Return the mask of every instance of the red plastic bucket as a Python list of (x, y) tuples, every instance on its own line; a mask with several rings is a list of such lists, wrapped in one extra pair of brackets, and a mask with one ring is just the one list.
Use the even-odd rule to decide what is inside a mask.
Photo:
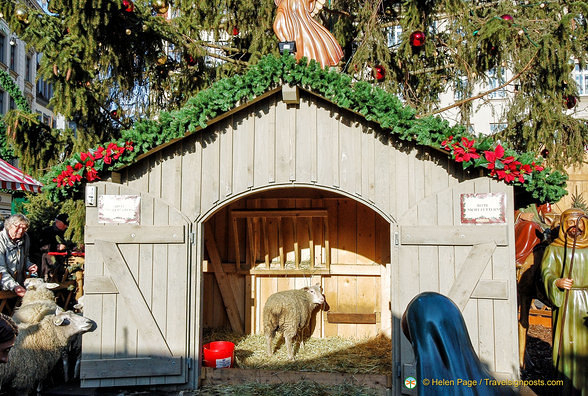
[(234, 363), (234, 349), (235, 345), (231, 342), (225, 341), (217, 341), (208, 343), (203, 346), (203, 362), (204, 366), (218, 368), (222, 368), (233, 367)]

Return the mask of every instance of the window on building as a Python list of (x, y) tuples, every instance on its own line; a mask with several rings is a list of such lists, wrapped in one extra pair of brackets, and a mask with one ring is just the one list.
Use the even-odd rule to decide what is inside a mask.
[(6, 63), (6, 48), (7, 38), (5, 34), (0, 33), (0, 62), (5, 63)]
[(5, 106), (5, 92), (2, 90), (0, 90), (0, 114), (4, 114), (6, 113)]
[(490, 123), (490, 133), (493, 134), (498, 133), (502, 131), (507, 128), (508, 124), (506, 123)]
[(573, 73), (573, 75), (578, 87), (578, 91), (579, 95), (588, 95), (588, 65), (585, 65), (584, 68), (580, 68), (580, 64), (576, 64)]
[[(501, 75), (499, 76), (496, 69), (492, 69), (487, 72), (488, 80), (488, 90), (494, 89), (504, 84), (505, 82), (504, 74), (504, 70), (501, 70)], [(497, 90), (492, 92), (487, 97), (491, 99), (504, 98), (506, 97), (506, 92), (505, 88), (501, 88)]]
[(10, 64), (9, 66), (11, 70), (16, 71), (17, 63), (17, 58), (16, 60), (17, 54), (17, 47), (16, 42), (15, 44), (10, 46)]
[(31, 82), (32, 80), (32, 59), (31, 55), (27, 55), (26, 58), (26, 64), (25, 77), (25, 81)]
[(51, 99), (53, 93), (53, 89), (52, 84), (46, 82), (43, 78), (39, 78), (37, 82), (37, 97), (41, 98), (48, 101), (50, 99)]
[(393, 47), (397, 47), (401, 42), (402, 28), (400, 25), (396, 25), (389, 28), (388, 29), (388, 46), (389, 48)]

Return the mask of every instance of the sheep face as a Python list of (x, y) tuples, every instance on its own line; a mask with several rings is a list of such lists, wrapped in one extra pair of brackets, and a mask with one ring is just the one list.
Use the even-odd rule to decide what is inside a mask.
[(72, 311), (64, 311), (58, 308), (53, 319), (53, 324), (60, 327), (59, 331), (68, 340), (78, 334), (81, 334), (92, 330), (94, 326), (94, 322), (90, 319), (77, 314)]
[(303, 290), (307, 291), (307, 292), (310, 296), (311, 302), (318, 305), (323, 305), (325, 301), (323, 293), (321, 286), (317, 284), (309, 287), (304, 287)]
[(44, 287), (48, 289), (54, 289), (56, 288), (60, 285), (56, 283), (47, 283), (41, 278), (27, 278), (24, 282), (24, 286), (27, 290), (36, 290), (41, 288)]

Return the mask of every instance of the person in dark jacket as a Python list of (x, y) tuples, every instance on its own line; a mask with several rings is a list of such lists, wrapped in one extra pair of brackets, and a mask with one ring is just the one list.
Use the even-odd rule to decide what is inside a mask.
[(42, 267), (42, 274), (45, 281), (55, 281), (60, 282), (65, 270), (64, 266), (65, 258), (61, 256), (57, 256), (49, 254), (57, 252), (62, 253), (67, 250), (67, 243), (64, 234), (68, 227), (69, 223), (67, 214), (62, 213), (57, 216), (52, 225), (44, 228), (41, 232), (39, 244), (42, 255), (41, 259)]

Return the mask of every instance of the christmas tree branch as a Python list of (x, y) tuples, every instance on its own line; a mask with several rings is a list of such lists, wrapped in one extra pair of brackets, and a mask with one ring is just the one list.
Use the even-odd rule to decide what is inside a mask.
[(497, 91), (507, 86), (515, 80), (517, 79), (529, 69), (537, 56), (537, 52), (535, 54), (525, 66), (525, 67), (510, 79), (504, 83), (494, 88), (484, 92), (478, 95), (464, 99), (453, 104), (426, 114), (415, 116), (418, 118), (420, 118), (433, 115), (438, 114), (451, 109), (462, 105), (466, 103), (483, 97), (488, 95), (493, 92)]

